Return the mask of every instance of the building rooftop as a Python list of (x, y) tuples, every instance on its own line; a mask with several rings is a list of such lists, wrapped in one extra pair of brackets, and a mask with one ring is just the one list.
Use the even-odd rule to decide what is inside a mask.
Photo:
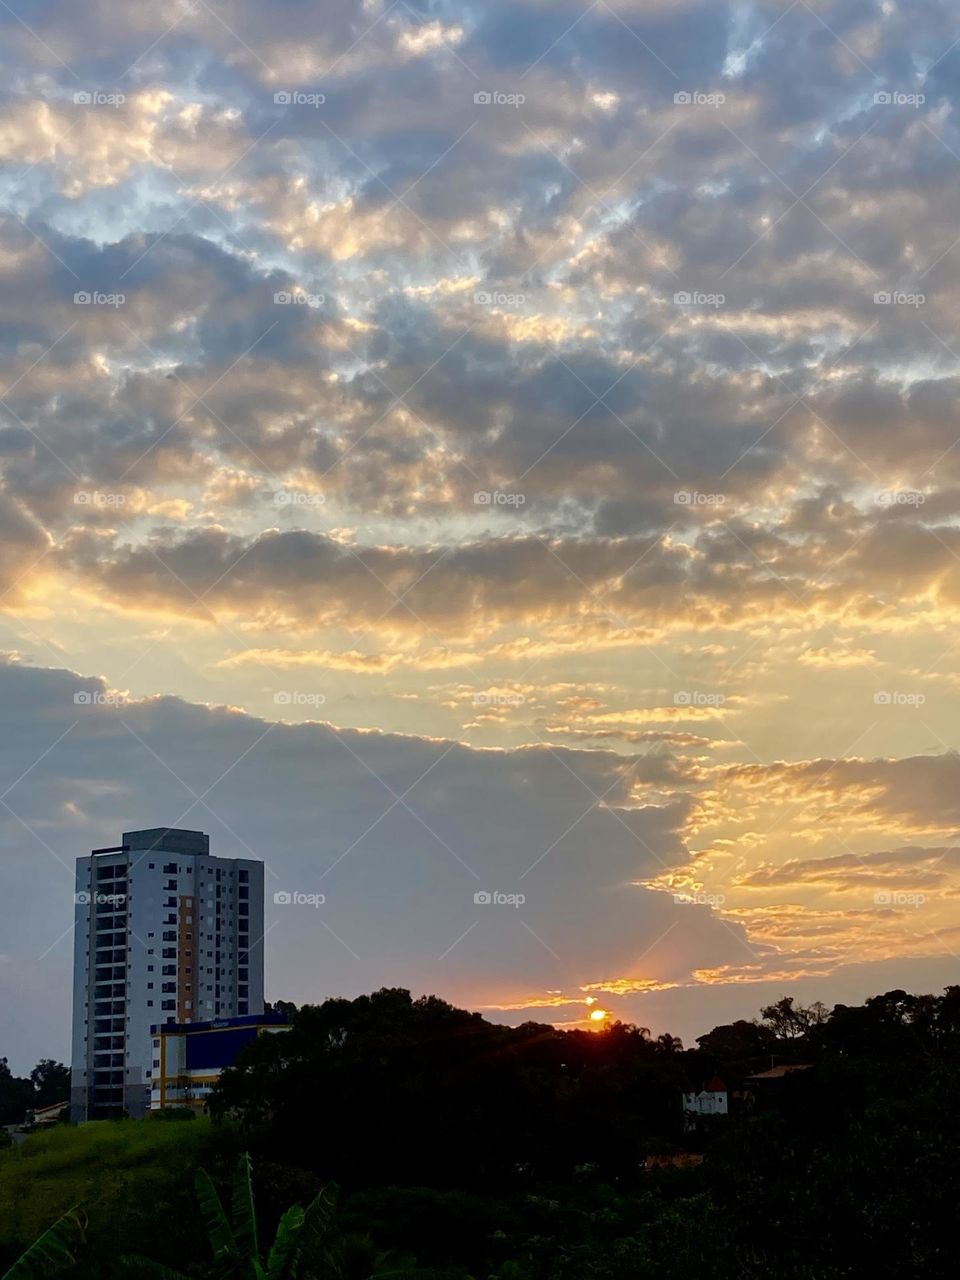
[(143, 830), (124, 832), (122, 838), (123, 845), (134, 851), (146, 851), (151, 850), (189, 855), (200, 854), (209, 855), (209, 836), (203, 832), (176, 828), (161, 827)]
[(200, 1022), (154, 1024), (150, 1029), (154, 1036), (161, 1034), (186, 1034), (261, 1026), (286, 1025), (289, 1021), (288, 1015), (279, 1011), (268, 1011), (258, 1014), (241, 1015)]
[(811, 1069), (814, 1064), (783, 1064), (772, 1068), (766, 1071), (746, 1077), (747, 1080), (754, 1081), (780, 1079), (790, 1074)]

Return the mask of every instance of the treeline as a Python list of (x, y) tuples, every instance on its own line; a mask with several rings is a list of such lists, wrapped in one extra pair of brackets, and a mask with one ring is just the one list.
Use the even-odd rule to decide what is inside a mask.
[[(501, 1027), (432, 997), (414, 1000), (402, 989), (300, 1009), (290, 1032), (260, 1039), (222, 1079), (210, 1105), (214, 1116), (235, 1125), (258, 1161), (343, 1183), (385, 1244), (400, 1243), (439, 1265), (461, 1264), (465, 1274), (493, 1274), (503, 1257), (482, 1252), (476, 1220), (493, 1230), (484, 1206), (497, 1199), (500, 1242), (522, 1280), (556, 1280), (564, 1276), (757, 1277), (936, 1277), (956, 1274), (960, 1253), (952, 1223), (960, 1192), (960, 986), (938, 997), (888, 991), (856, 1007), (801, 1006), (788, 997), (764, 1009), (760, 1019), (718, 1026), (687, 1050), (670, 1035), (654, 1039), (642, 1028), (617, 1023), (600, 1032), (562, 1031), (541, 1024)], [(684, 1133), (680, 1094), (700, 1088), (718, 1073), (731, 1091), (731, 1113)], [(437, 1196), (462, 1206), (463, 1220), (439, 1234), (474, 1241), (475, 1255), (437, 1250)], [(650, 1156), (691, 1152), (705, 1158), (697, 1167), (650, 1170)], [(809, 1069), (757, 1081), (749, 1076), (792, 1063)]]
[[(760, 1017), (716, 1027), (693, 1046), (620, 1023), (597, 1032), (561, 1031), (543, 1024), (502, 1027), (437, 999), (395, 990), (293, 1010), (291, 1031), (258, 1039), (223, 1078), (212, 1099), (213, 1123), (171, 1110), (143, 1120), (57, 1127), (0, 1156), (0, 1272), (64, 1212), (78, 1205), (86, 1231), (64, 1273), (76, 1280), (119, 1280), (132, 1272), (124, 1254), (148, 1255), (131, 1265), (138, 1276), (180, 1274), (196, 1280), (250, 1280), (250, 1259), (225, 1265), (222, 1224), (209, 1183), (197, 1202), (192, 1189), (195, 1170), (207, 1169), (224, 1204), (250, 1218), (250, 1195), (233, 1187), (240, 1153), (250, 1151), (261, 1254), (301, 1220), (293, 1206), (328, 1202), (321, 1252), (277, 1280), (643, 1280), (953, 1280), (960, 1260), (954, 1221), (960, 1190), (960, 987), (937, 997), (891, 991), (855, 1007), (802, 1006), (787, 997), (762, 1010)], [(680, 1095), (701, 1086), (720, 1074), (730, 1093), (731, 1112), (685, 1132)], [(247, 1229), (236, 1233), (238, 1251), (258, 1248)], [(791, 1064), (805, 1070), (749, 1078)]]
[(28, 1111), (70, 1100), (70, 1068), (51, 1059), (43, 1059), (33, 1068), (28, 1077), (19, 1077), (12, 1075), (7, 1058), (0, 1058), (0, 1126), (22, 1124)]

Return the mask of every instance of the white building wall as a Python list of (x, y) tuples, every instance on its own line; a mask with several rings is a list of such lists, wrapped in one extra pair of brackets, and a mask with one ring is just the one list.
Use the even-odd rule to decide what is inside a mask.
[[(105, 1053), (122, 1053), (123, 1082), (123, 1104), (132, 1115), (142, 1115), (149, 1105), (154, 1057), (151, 1026), (180, 1020), (199, 1021), (263, 1012), (263, 864), (251, 859), (234, 860), (149, 845), (159, 839), (174, 844), (178, 836), (196, 843), (201, 833), (174, 832), (168, 841), (157, 830), (123, 835), (129, 851), (77, 859), (72, 1091), (72, 1117), (88, 1119), (90, 1092), (96, 1081), (95, 1066), (106, 1061)], [(126, 920), (120, 958), (108, 967), (124, 968), (122, 1010), (116, 1017), (119, 1032), (97, 1031), (95, 956), (91, 955), (91, 921), (95, 919), (97, 882), (91, 878), (93, 863), (96, 869), (118, 866), (126, 869)], [(182, 898), (194, 899), (192, 956), (180, 956), (179, 928)], [(122, 1036), (122, 1048), (100, 1049), (106, 1037)], [(181, 979), (193, 987), (189, 994), (179, 988)]]

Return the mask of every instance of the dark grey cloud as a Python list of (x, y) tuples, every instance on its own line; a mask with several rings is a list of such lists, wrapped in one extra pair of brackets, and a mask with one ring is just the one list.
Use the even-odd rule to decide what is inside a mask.
[[(690, 810), (687, 798), (654, 799), (666, 780), (656, 761), (571, 749), (475, 751), (453, 742), (335, 728), (326, 724), (276, 725), (224, 708), (195, 706), (174, 698), (96, 703), (112, 696), (102, 681), (64, 671), (2, 664), (0, 680), (7, 730), (0, 756), (0, 786), (6, 798), (0, 818), (0, 920), (2, 1002), (50, 992), (54, 973), (61, 987), (18, 1048), (18, 1056), (63, 1051), (67, 1015), (72, 858), (93, 846), (109, 844), (130, 824), (156, 822), (207, 829), (218, 854), (261, 857), (267, 863), (269, 994), (303, 1000), (401, 982), (470, 1002), (542, 998), (549, 989), (564, 988), (576, 1000), (582, 983), (627, 973), (645, 952), (644, 972), (684, 981), (692, 968), (736, 961), (745, 946), (738, 926), (732, 932), (702, 908), (684, 906), (632, 883), (688, 859), (680, 831)], [(272, 894), (286, 888), (327, 896), (321, 910), (273, 906)], [(473, 894), (481, 890), (526, 894), (520, 908), (476, 905)]]

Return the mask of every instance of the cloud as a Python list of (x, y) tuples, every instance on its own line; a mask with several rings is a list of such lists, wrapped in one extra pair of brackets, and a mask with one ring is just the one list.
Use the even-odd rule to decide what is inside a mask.
[[(667, 802), (654, 798), (665, 778), (656, 761), (568, 749), (472, 750), (455, 742), (345, 729), (322, 723), (298, 725), (265, 722), (228, 708), (191, 705), (171, 697), (137, 700), (73, 673), (8, 663), (0, 667), (0, 680), (9, 729), (0, 761), (6, 798), (2, 814), (4, 935), (24, 983), (36, 967), (56, 966), (64, 977), (58, 1010), (65, 1026), (69, 946), (56, 940), (68, 932), (72, 911), (71, 860), (88, 846), (114, 842), (120, 828), (156, 822), (207, 829), (218, 854), (261, 857), (267, 865), (271, 995), (305, 1000), (396, 980), (477, 1004), (496, 995), (522, 1001), (562, 985), (573, 1000), (596, 972), (629, 968), (640, 957), (649, 974), (671, 982), (698, 966), (723, 963), (744, 944), (705, 911), (678, 906), (634, 883), (639, 875), (686, 859), (681, 832), (688, 806), (679, 793)], [(272, 907), (272, 894), (284, 888), (326, 895), (323, 912)], [(474, 902), (476, 893), (524, 894), (521, 908)]]

